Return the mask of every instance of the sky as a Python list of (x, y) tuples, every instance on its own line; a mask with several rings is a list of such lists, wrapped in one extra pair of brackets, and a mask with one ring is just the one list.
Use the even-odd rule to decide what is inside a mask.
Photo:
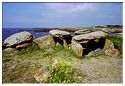
[(61, 27), (81, 27), (89, 26), (108, 25), (122, 25), (123, 18), (123, 14), (122, 10), (123, 4), (121, 3), (3, 3), (3, 13), (2, 11), (3, 17), (3, 28), (35, 28), (44, 27), (48, 28)]

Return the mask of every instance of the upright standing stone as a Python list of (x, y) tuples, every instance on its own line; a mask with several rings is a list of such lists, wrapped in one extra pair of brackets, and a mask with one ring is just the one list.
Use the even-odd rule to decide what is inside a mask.
[(77, 42), (74, 40), (72, 40), (71, 45), (72, 50), (76, 53), (77, 56), (82, 56), (83, 55), (83, 51), (84, 49), (81, 44)]

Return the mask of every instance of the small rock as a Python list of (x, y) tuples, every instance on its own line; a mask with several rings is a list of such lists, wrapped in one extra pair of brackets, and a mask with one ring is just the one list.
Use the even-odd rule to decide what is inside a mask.
[(7, 48), (3, 50), (7, 52), (12, 52), (16, 50), (15, 48)]
[(117, 49), (113, 49), (111, 52), (111, 56), (115, 56), (115, 57), (120, 55), (120, 53)]
[(89, 54), (85, 56), (96, 56), (104, 54), (103, 50), (99, 48), (98, 48), (96, 50), (89, 52)]
[(34, 78), (39, 82), (46, 82), (46, 80), (49, 76), (50, 78), (50, 74), (49, 71), (48, 73), (46, 69), (42, 68), (40, 68), (40, 69), (34, 72)]
[(114, 49), (109, 49), (105, 50), (105, 55), (112, 56), (117, 56), (113, 54), (115, 53), (114, 50)]

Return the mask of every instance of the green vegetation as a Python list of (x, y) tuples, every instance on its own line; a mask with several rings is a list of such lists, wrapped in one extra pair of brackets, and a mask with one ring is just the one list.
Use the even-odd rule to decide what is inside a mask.
[(27, 48), (26, 49), (27, 52), (33, 52), (35, 50), (39, 50), (38, 44), (34, 42), (33, 41), (32, 46), (30, 46)]
[(78, 74), (71, 63), (66, 61), (62, 59), (58, 60), (53, 64), (55, 65), (51, 65), (47, 67), (47, 68), (51, 75), (52, 76), (48, 78), (47, 82), (50, 83), (71, 83), (75, 82), (76, 79), (80, 79), (82, 75), (85, 76), (83, 74), (79, 75)]
[(108, 39), (112, 41), (111, 42), (115, 45), (113, 46), (120, 51), (122, 53), (123, 42), (122, 38), (115, 36), (109, 36)]
[(110, 30), (115, 30), (122, 31), (124, 29), (122, 28), (124, 27), (120, 26), (115, 25), (117, 26), (113, 25), (115, 26), (109, 25), (107, 26), (98, 26), (84, 27), (71, 27), (67, 28), (69, 27), (65, 28), (57, 28), (59, 29), (69, 31), (73, 31), (86, 29), (86, 30), (90, 29), (88, 30), (103, 30), (101, 29)]
[[(73, 65), (75, 65), (77, 61), (77, 57), (76, 59), (75, 54), (72, 53), (72, 51), (64, 49), (60, 44), (54, 47), (49, 48), (39, 49), (36, 44), (33, 43), (33, 45), (28, 47), (29, 48), (23, 49), (20, 51), (14, 51), (10, 53), (10, 52), (3, 51), (3, 83), (8, 83), (25, 82), (30, 83), (38, 83), (33, 76), (34, 72), (35, 72), (40, 68), (48, 68), (48, 67), (53, 69), (53, 71), (51, 71), (52, 77), (48, 79), (47, 83), (48, 82), (57, 83), (69, 83), (74, 82), (72, 76), (72, 74), (76, 73), (73, 68), (74, 68)], [(50, 66), (56, 63), (55, 62), (55, 61), (59, 61), (58, 62), (55, 66)], [(57, 79), (58, 77), (59, 81)], [(76, 77), (75, 74), (74, 76)], [(59, 60), (60, 58), (60, 62)], [(49, 69), (48, 71), (50, 71)]]
[[(63, 48), (63, 46), (59, 44), (59, 45), (47, 48), (41, 49), (39, 49), (36, 43), (32, 43), (34, 44), (25, 49), (23, 49), (20, 51), (14, 50), (16, 51), (11, 52), (3, 51), (2, 54), (2, 77), (3, 83), (39, 83), (34, 77), (34, 73), (35, 75), (39, 69), (46, 69), (46, 72), (49, 72), (50, 76), (44, 81), (40, 83), (93, 83), (99, 82), (108, 83), (121, 83), (122, 81), (122, 58), (113, 58), (106, 56), (101, 56), (91, 57), (80, 59), (74, 54), (72, 50), (68, 50)], [(116, 43), (122, 39), (115, 38), (110, 38), (113, 39), (115, 40)], [(40, 75), (38, 73), (38, 77), (41, 76), (42, 74), (41, 72)], [(114, 44), (117, 45), (119, 48), (118, 44), (119, 43)], [(118, 42), (121, 43), (123, 42)]]

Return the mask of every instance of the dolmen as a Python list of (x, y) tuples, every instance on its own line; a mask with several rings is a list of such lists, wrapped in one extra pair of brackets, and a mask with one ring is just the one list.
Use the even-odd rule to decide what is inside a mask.
[(102, 31), (94, 31), (96, 32), (91, 32), (79, 35), (77, 35), (72, 38), (72, 42), (71, 46), (74, 51), (75, 51), (78, 56), (83, 56), (87, 54), (91, 51), (96, 50), (94, 49), (101, 48), (101, 50), (104, 46), (106, 37), (108, 36), (108, 34)]
[(33, 44), (34, 41), (38, 46), (40, 48), (45, 48), (43, 47), (50, 48), (53, 46), (58, 46), (56, 45), (61, 44), (65, 49), (69, 49), (73, 50), (74, 53), (79, 57), (86, 56), (99, 55), (106, 54), (104, 55), (114, 56), (118, 56), (120, 54), (118, 50), (114, 48), (114, 46), (112, 42), (108, 39), (107, 40), (107, 36), (110, 34), (106, 31), (100, 30), (80, 30), (76, 31), (74, 36), (72, 36), (70, 32), (65, 31), (61, 30), (50, 30), (48, 35), (37, 38), (34, 39), (33, 35), (30, 33), (26, 31), (21, 32), (17, 33), (14, 34), (10, 36), (3, 41), (3, 46), (2, 44), (3, 49), (5, 49), (11, 51), (12, 49), (16, 49), (19, 50), (25, 48), (29, 47), (28, 46)]
[(75, 32), (76, 35), (72, 38), (71, 45), (71, 49), (75, 52), (77, 56), (93, 55), (97, 54), (95, 55), (103, 54), (112, 56), (116, 56), (119, 55), (119, 51), (116, 49), (114, 47), (113, 43), (109, 40), (107, 38), (108, 34), (109, 36), (108, 32), (104, 31), (97, 31), (89, 30), (91, 31), (85, 30), (80, 30)]
[(45, 48), (43, 47), (49, 48), (53, 46), (55, 46), (59, 44), (61, 45), (66, 49), (68, 49), (70, 44), (71, 44), (71, 41), (72, 37), (70, 33), (66, 31), (58, 30), (50, 30), (49, 33), (50, 34), (42, 37), (40, 37), (35, 39), (34, 41), (38, 44), (39, 48)]

